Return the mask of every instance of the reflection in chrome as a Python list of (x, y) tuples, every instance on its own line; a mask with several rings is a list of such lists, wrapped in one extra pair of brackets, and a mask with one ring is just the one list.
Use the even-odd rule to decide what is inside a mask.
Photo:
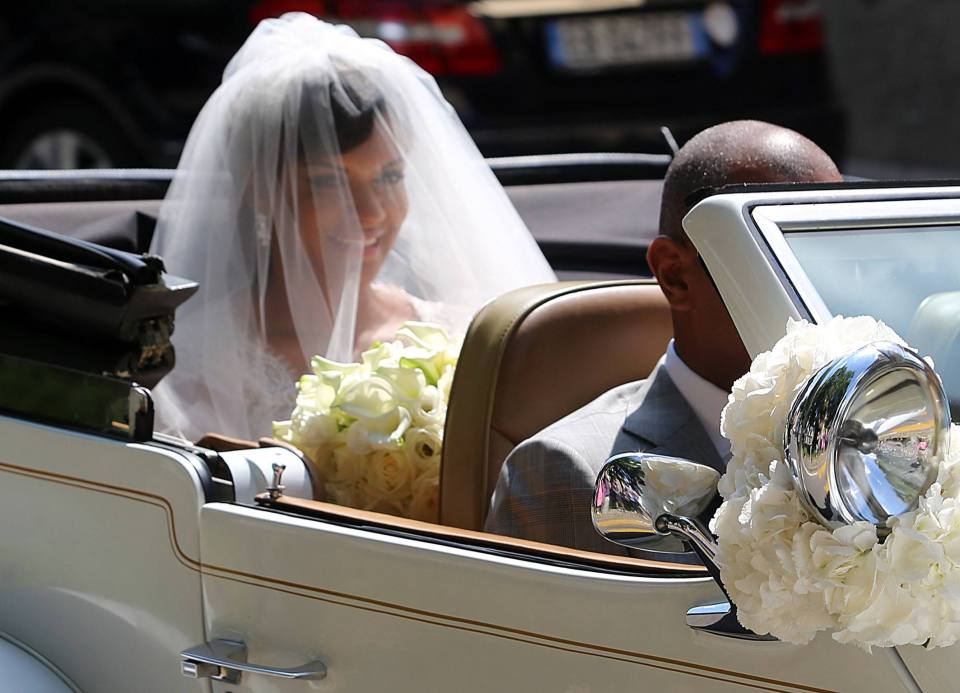
[(935, 479), (940, 458), (948, 445), (950, 419), (946, 397), (940, 380), (929, 364), (908, 349), (891, 342), (878, 342), (856, 350), (827, 364), (807, 381), (792, 404), (784, 435), (784, 453), (803, 503), (823, 525), (832, 528), (864, 519), (882, 529), (889, 518), (916, 508), (920, 498)]
[(682, 540), (686, 539), (705, 551), (711, 560), (715, 554), (714, 539), (699, 518), (715, 496), (719, 473), (710, 467), (678, 458), (641, 453), (627, 453), (611, 457), (599, 473), (592, 510), (593, 525), (608, 540), (632, 548), (661, 553), (680, 553), (686, 551)]
[[(725, 595), (725, 590), (716, 560), (717, 544), (702, 518), (708, 513), (717, 494), (718, 472), (710, 467), (679, 458), (643, 453), (627, 453), (610, 457), (599, 473), (592, 508), (593, 523), (598, 532), (607, 539), (643, 553), (648, 552), (668, 560), (690, 562), (684, 543), (688, 543)], [(688, 612), (687, 623), (693, 629), (722, 636), (756, 640), (771, 640), (775, 638), (755, 634), (742, 626), (737, 619), (735, 606), (729, 600), (705, 607), (695, 607)]]
[(757, 641), (777, 641), (777, 637), (767, 634), (758, 634), (744, 628), (737, 620), (736, 611), (730, 602), (718, 602), (691, 607), (686, 614), (686, 623), (692, 629), (732, 638)]

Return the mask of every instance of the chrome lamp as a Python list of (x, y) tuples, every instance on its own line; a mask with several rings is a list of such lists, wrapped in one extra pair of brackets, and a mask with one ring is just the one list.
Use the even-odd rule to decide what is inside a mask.
[[(830, 529), (862, 520), (876, 525), (881, 542), (889, 532), (889, 518), (917, 508), (919, 500), (935, 480), (940, 462), (949, 445), (950, 414), (942, 382), (930, 365), (910, 349), (891, 342), (875, 342), (833, 360), (808, 378), (790, 406), (783, 438), (784, 455), (802, 504), (817, 521)], [(598, 475), (592, 507), (593, 526), (604, 538), (661, 560), (688, 563), (697, 556), (726, 595), (716, 561), (717, 544), (705, 521), (716, 507), (718, 471), (690, 460), (640, 453), (611, 456)], [(739, 626), (731, 603), (696, 606), (686, 614), (690, 627), (733, 637), (765, 639)]]

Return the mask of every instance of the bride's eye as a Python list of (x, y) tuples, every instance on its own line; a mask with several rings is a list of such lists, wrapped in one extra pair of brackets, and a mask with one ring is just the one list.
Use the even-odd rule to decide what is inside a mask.
[(394, 185), (398, 184), (404, 180), (405, 174), (403, 168), (391, 168), (383, 171), (378, 181), (381, 185)]

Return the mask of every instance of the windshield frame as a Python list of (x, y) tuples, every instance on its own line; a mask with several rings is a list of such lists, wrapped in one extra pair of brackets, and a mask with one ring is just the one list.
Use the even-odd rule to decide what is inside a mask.
[(870, 183), (852, 182), (844, 184), (804, 185), (790, 191), (776, 185), (768, 192), (761, 186), (732, 188), (710, 196), (697, 203), (683, 220), (684, 229), (702, 258), (712, 281), (716, 286), (751, 357), (769, 349), (784, 335), (788, 318), (808, 320), (819, 323), (832, 316), (782, 234), (795, 230), (813, 231), (852, 228), (881, 228), (889, 226), (922, 226), (960, 222), (960, 184), (954, 182), (925, 186), (905, 183), (900, 187), (873, 187)]
[(927, 198), (903, 200), (880, 200), (810, 204), (774, 205), (759, 205), (752, 208), (751, 215), (760, 233), (779, 262), (784, 273), (798, 295), (811, 319), (818, 324), (829, 320), (833, 314), (810, 279), (786, 238), (787, 234), (800, 232), (811, 233), (844, 230), (902, 229), (911, 227), (920, 228), (949, 225), (960, 226), (960, 198)]

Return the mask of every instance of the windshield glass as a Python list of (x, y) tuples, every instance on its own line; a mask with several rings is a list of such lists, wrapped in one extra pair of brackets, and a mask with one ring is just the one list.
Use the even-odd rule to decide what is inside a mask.
[(870, 315), (885, 322), (923, 355), (931, 356), (947, 390), (953, 421), (960, 421), (960, 262), (960, 225), (786, 232), (784, 237), (828, 309), (836, 316)]

